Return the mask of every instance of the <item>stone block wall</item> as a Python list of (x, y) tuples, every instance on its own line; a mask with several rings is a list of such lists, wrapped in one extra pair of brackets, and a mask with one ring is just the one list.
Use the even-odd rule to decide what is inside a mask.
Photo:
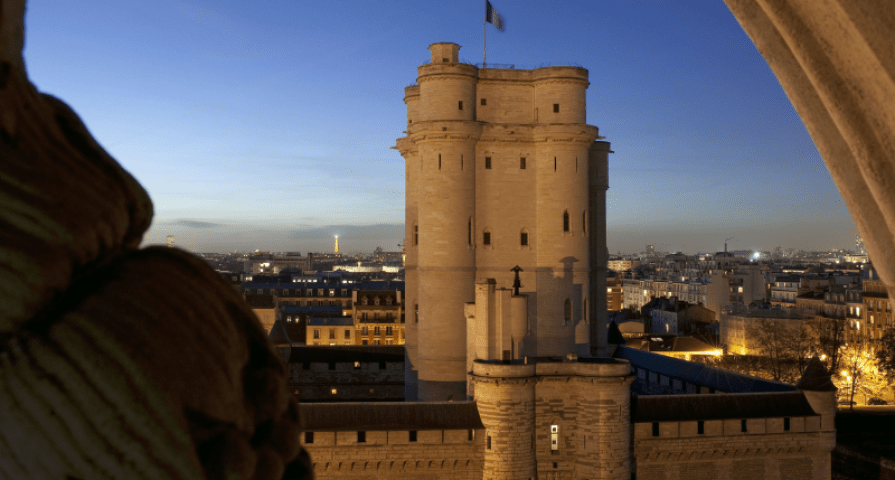
[(302, 444), (310, 455), (316, 478), (320, 480), (353, 478), (358, 479), (388, 479), (409, 480), (413, 479), (482, 480), (485, 435), (483, 430), (428, 430), (415, 432), (417, 441), (411, 441), (411, 431), (368, 431), (363, 433), (363, 442), (359, 442), (358, 431), (313, 432), (313, 441), (309, 443), (307, 433), (302, 436)]
[[(819, 416), (788, 418), (789, 431), (785, 431), (785, 418), (760, 418), (670, 422), (646, 422), (633, 424), (633, 455), (637, 478), (667, 480), (726, 479), (813, 480), (829, 479), (831, 474), (830, 452), (835, 447), (835, 432), (821, 431)], [(703, 433), (698, 433), (701, 422)]]

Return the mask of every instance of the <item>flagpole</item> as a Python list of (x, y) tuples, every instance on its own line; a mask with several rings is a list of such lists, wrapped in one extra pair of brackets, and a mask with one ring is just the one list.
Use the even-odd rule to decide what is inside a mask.
[(487, 4), (488, 0), (484, 0), (486, 1), (486, 9), (483, 24), (484, 51), (483, 54), (483, 69), (486, 68), (487, 50), (487, 20), (488, 6)]

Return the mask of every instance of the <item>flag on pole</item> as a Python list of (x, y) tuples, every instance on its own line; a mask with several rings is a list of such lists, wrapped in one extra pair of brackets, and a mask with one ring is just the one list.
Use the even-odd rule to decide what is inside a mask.
[(504, 31), (504, 24), (503, 20), (498, 13), (492, 6), (488, 0), (486, 0), (486, 10), (485, 21), (492, 24), (494, 26), (500, 31)]

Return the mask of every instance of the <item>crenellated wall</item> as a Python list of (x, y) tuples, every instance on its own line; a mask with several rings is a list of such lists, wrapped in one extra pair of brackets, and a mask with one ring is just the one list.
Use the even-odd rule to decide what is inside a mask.
[(484, 443), (482, 432), (465, 430), (432, 430), (416, 431), (416, 440), (411, 442), (409, 430), (397, 431), (364, 431), (364, 442), (358, 442), (358, 431), (314, 432), (312, 444), (303, 435), (302, 444), (311, 456), (315, 477), (320, 480), (353, 478), (372, 479), (413, 479), (482, 480)]
[[(726, 419), (698, 421), (641, 422), (633, 424), (633, 456), (637, 477), (663, 480), (719, 479), (829, 480), (831, 473), (831, 452), (835, 445), (835, 432), (821, 431), (819, 415), (806, 417)], [(703, 433), (698, 432), (702, 422)]]

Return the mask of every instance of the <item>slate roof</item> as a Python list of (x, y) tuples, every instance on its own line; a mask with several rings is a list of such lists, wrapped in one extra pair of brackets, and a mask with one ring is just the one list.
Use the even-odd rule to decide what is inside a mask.
[(831, 376), (821, 361), (816, 356), (811, 358), (796, 387), (801, 390), (816, 391), (836, 391), (837, 389), (831, 380)]
[(351, 326), (355, 323), (351, 317), (313, 317), (308, 320), (308, 326)]
[(339, 305), (316, 305), (310, 306), (288, 305), (284, 305), (280, 307), (282, 312), (285, 314), (292, 314), (313, 313), (317, 314), (324, 313), (332, 313), (341, 315), (343, 307)]
[(276, 320), (268, 336), (269, 340), (275, 345), (280, 344), (290, 345), (292, 341), (288, 333), (282, 320)]
[(376, 362), (384, 361), (389, 362), (405, 362), (404, 346), (324, 346), (302, 345), (300, 346), (293, 346), (289, 356), (289, 363), (318, 362)]
[(381, 402), (359, 403), (305, 403), (299, 405), (299, 411), (304, 421), (304, 430), (309, 431), (344, 431), (457, 430), (484, 429), (475, 402)]
[(783, 383), (742, 374), (718, 368), (622, 346), (616, 350), (616, 358), (628, 359), (634, 367), (640, 366), (645, 369), (697, 385), (713, 388), (717, 391), (731, 393), (788, 392), (797, 390), (793, 386)]
[(662, 395), (640, 396), (632, 398), (632, 422), (639, 422), (704, 420), (810, 416), (817, 415), (801, 392), (789, 392), (685, 395)]

